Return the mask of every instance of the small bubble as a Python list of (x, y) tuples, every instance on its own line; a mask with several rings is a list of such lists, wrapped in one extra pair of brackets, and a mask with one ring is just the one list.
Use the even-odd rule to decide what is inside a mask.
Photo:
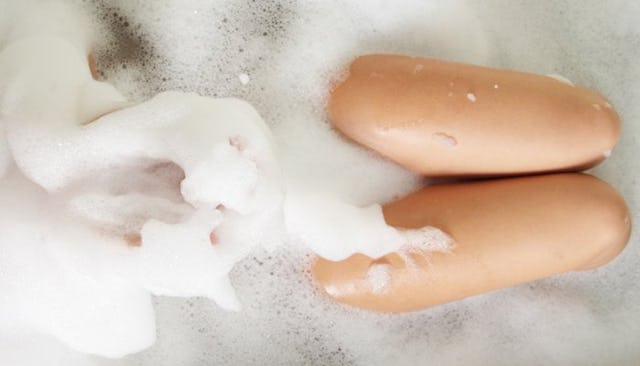
[(240, 73), (242, 74), (238, 75), (238, 78), (242, 85), (247, 85), (250, 81), (250, 76), (245, 73)]

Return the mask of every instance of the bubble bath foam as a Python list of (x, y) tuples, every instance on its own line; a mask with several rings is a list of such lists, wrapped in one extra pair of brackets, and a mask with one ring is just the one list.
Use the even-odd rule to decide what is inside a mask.
[[(385, 225), (378, 205), (416, 189), (424, 180), (339, 137), (325, 120), (324, 105), (331, 86), (354, 56), (366, 53), (403, 53), (560, 75), (602, 90), (619, 108), (624, 121), (640, 117), (627, 95), (640, 81), (636, 49), (626, 45), (640, 38), (631, 2), (585, 5), (581, 2), (522, 7), (503, 0), (479, 6), (472, 2), (408, 1), (396, 6), (383, 1), (165, 1), (73, 1), (0, 2), (0, 109), (0, 203), (0, 362), (10, 364), (112, 365), (355, 364), (584, 364), (596, 359), (626, 365), (640, 358), (631, 341), (640, 331), (632, 305), (640, 299), (634, 287), (637, 235), (620, 259), (595, 275), (573, 274), (524, 285), (411, 314), (379, 315), (356, 311), (332, 303), (316, 290), (307, 270), (314, 252), (336, 260), (360, 251), (376, 256), (400, 247), (417, 233), (402, 233)], [(633, 129), (626, 128), (616, 154), (596, 172), (615, 184), (629, 200), (633, 213), (639, 205), (628, 167), (633, 157)], [(386, 269), (372, 268), (369, 279), (376, 291), (384, 291)], [(86, 56), (91, 51), (96, 61), (98, 81), (91, 79)], [(443, 250), (442, 243), (425, 243), (428, 249)]]

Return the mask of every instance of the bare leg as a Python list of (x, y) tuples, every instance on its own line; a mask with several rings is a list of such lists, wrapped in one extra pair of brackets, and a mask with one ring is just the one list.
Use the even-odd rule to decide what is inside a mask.
[[(429, 225), (439, 227), (452, 236), (456, 244), (451, 253), (417, 253), (413, 255), (414, 268), (395, 254), (376, 260), (358, 254), (340, 262), (318, 259), (312, 271), (320, 284), (336, 301), (371, 310), (394, 312), (415, 310), (520, 283), (542, 278), (563, 272), (594, 267), (608, 262), (623, 249), (629, 237), (630, 223), (627, 209), (621, 197), (606, 183), (585, 174), (556, 174), (539, 176), (430, 186), (384, 207), (387, 223), (398, 227), (413, 228)], [(371, 266), (382, 263), (389, 264), (389, 284), (381, 291), (374, 291), (367, 276)]]
[(603, 160), (616, 143), (620, 130), (619, 116), (603, 96), (589, 89), (565, 84), (550, 77), (435, 60), (402, 56), (374, 55), (360, 57), (351, 64), (349, 77), (333, 89), (328, 112), (332, 123), (348, 137), (417, 172), (429, 176), (490, 176), (578, 170), (592, 166)]
[[(598, 164), (614, 146), (620, 130), (617, 114), (602, 96), (588, 89), (568, 85), (549, 77), (411, 57), (374, 55), (359, 58), (351, 65), (349, 77), (334, 89), (329, 106), (329, 115), (336, 127), (348, 137), (417, 172), (431, 176), (489, 176), (577, 170)], [(428, 225), (440, 228), (452, 236), (457, 244), (450, 253), (413, 254), (412, 265), (395, 253), (379, 259), (357, 255), (339, 263), (318, 259), (313, 269), (317, 282), (337, 301), (366, 309), (395, 312), (416, 310), (429, 306), (568, 271), (596, 267), (609, 261), (624, 248), (630, 234), (630, 219), (623, 199), (604, 182), (584, 174), (557, 174), (510, 179), (430, 186), (385, 207), (385, 218), (391, 226), (414, 228)], [(371, 284), (371, 268), (384, 265), (386, 288)]]

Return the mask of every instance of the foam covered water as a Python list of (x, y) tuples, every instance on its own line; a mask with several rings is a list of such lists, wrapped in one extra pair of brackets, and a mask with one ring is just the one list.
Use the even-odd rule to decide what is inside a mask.
[[(154, 315), (149, 294), (188, 297), (207, 297), (226, 310), (240, 310), (241, 306), (227, 275), (237, 263), (258, 246), (270, 251), (291, 239), (305, 245), (319, 255), (331, 259), (342, 259), (359, 252), (378, 258), (405, 245), (421, 245), (424, 250), (449, 244), (444, 232), (440, 242), (418, 230), (406, 230), (409, 235), (387, 225), (378, 203), (362, 209), (319, 187), (312, 188), (292, 178), (285, 186), (275, 145), (268, 127), (251, 104), (236, 98), (210, 98), (191, 93), (168, 91), (140, 103), (132, 103), (108, 82), (93, 80), (86, 48), (78, 41), (86, 38), (74, 35), (71, 41), (58, 34), (49, 35), (48, 27), (64, 28), (69, 25), (50, 23), (39, 32), (30, 28), (31, 13), (25, 13), (26, 25), (15, 23), (14, 28), (28, 27), (30, 32), (15, 32), (0, 53), (1, 113), (4, 145), (3, 172), (7, 174), (6, 198), (2, 204), (22, 206), (23, 216), (4, 218), (3, 266), (8, 274), (0, 284), (2, 291), (9, 294), (0, 305), (11, 318), (7, 328), (27, 329), (53, 336), (78, 351), (116, 358), (152, 345), (155, 337)], [(17, 185), (33, 186), (34, 191), (15, 191)], [(41, 273), (22, 268), (31, 264), (40, 267)], [(75, 302), (74, 307), (63, 307), (65, 302)], [(56, 11), (65, 8), (59, 3), (53, 6)], [(73, 24), (79, 34), (84, 30)]]
[[(31, 22), (9, 31), (19, 19), (15, 11), (40, 8), (24, 2), (0, 2), (0, 39), (3, 44), (45, 27), (82, 49), (93, 49), (101, 79), (109, 82), (128, 100), (138, 103), (166, 90), (179, 90), (209, 96), (237, 96), (249, 101), (272, 129), (286, 192), (302, 187), (359, 207), (387, 201), (416, 188), (422, 180), (342, 139), (326, 124), (323, 109), (329, 82), (338, 78), (345, 64), (358, 53), (399, 52), (566, 76), (577, 83), (599, 89), (614, 102), (625, 122), (622, 138), (612, 157), (595, 171), (622, 191), (634, 214), (640, 206), (635, 168), (639, 131), (632, 122), (640, 117), (640, 109), (632, 102), (637, 94), (640, 70), (637, 64), (640, 34), (634, 15), (640, 10), (632, 1), (539, 3), (520, 4), (508, 1), (472, 2), (407, 1), (397, 5), (382, 1), (355, 2), (225, 1), (104, 1), (73, 2), (88, 14), (76, 17), (62, 17), (59, 10), (49, 10)], [(14, 280), (14, 290), (0, 295), (5, 304), (31, 303), (30, 307), (0, 313), (2, 325), (15, 325), (36, 313), (56, 316), (35, 318), (40, 335), (15, 327), (0, 333), (0, 355), (24, 364), (119, 364), (160, 365), (191, 364), (469, 364), (592, 364), (601, 359), (611, 364), (631, 364), (640, 358), (634, 342), (640, 331), (636, 303), (640, 301), (637, 236), (614, 264), (593, 272), (572, 274), (517, 287), (412, 314), (390, 316), (359, 313), (331, 303), (315, 291), (307, 276), (307, 252), (299, 248), (270, 251), (257, 248), (228, 273), (243, 311), (227, 313), (208, 300), (148, 296), (148, 292), (117, 282), (118, 275), (109, 273), (131, 254), (116, 249), (105, 254), (100, 248), (105, 239), (90, 231), (65, 229), (77, 216), (51, 218), (47, 192), (15, 173), (1, 131), (0, 136), (0, 173), (4, 172), (1, 214), (5, 228), (33, 241), (41, 240), (26, 222), (39, 223), (56, 245), (21, 248), (2, 258), (2, 277), (10, 273), (8, 264), (24, 264), (18, 269), (31, 274)], [(143, 225), (136, 210), (123, 213), (122, 206), (137, 207), (139, 193), (161, 197), (169, 203), (146, 200), (141, 210), (166, 222), (180, 222), (185, 216), (174, 183), (185, 171), (163, 161), (143, 159), (113, 171), (113, 175), (88, 177), (102, 185), (133, 173), (137, 183), (122, 201), (107, 202), (93, 191), (71, 201), (69, 211), (110, 232), (130, 233)], [(153, 342), (152, 302), (157, 315), (157, 339), (154, 347), (118, 362), (76, 355), (55, 339), (40, 334), (49, 333), (82, 350), (115, 356), (141, 349), (129, 347)], [(107, 325), (97, 323), (100, 319), (81, 319), (111, 332), (86, 331), (72, 340), (79, 312), (97, 305), (96, 311), (109, 312), (119, 321)], [(50, 259), (30, 266), (45, 253), (48, 259), (67, 254), (62, 263), (74, 263), (73, 269), (52, 266)], [(85, 274), (103, 274), (104, 292), (93, 292)], [(62, 293), (72, 285), (81, 290), (78, 303), (69, 303)], [(92, 244), (60, 250), (69, 235)], [(82, 22), (98, 36), (83, 38), (84, 32), (68, 32)], [(382, 270), (371, 277), (377, 289), (384, 290), (385, 276)], [(123, 333), (124, 327), (143, 329), (147, 332)], [(37, 291), (42, 301), (29, 303)], [(64, 328), (53, 324), (61, 319), (68, 323)], [(88, 107), (86, 116), (101, 113)], [(172, 227), (153, 228), (161, 234)], [(63, 189), (57, 202), (66, 202)]]

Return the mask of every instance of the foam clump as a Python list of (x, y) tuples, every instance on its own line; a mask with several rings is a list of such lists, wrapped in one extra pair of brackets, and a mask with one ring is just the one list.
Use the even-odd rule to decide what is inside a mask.
[[(0, 83), (2, 90), (3, 141), (16, 167), (3, 166), (10, 174), (2, 193), (27, 212), (16, 222), (11, 212), (3, 213), (3, 248), (9, 252), (2, 267), (16, 278), (0, 283), (5, 291), (13, 282), (12, 295), (0, 304), (12, 315), (19, 308), (25, 323), (55, 336), (80, 351), (118, 357), (151, 345), (155, 331), (149, 293), (180, 296), (207, 296), (226, 309), (236, 310), (240, 308), (227, 276), (233, 265), (255, 246), (273, 247), (282, 241), (282, 190), (279, 171), (267, 127), (249, 103), (234, 99), (212, 99), (184, 93), (163, 93), (145, 103), (131, 106), (109, 84), (93, 81), (81, 51), (58, 37), (36, 36), (13, 42), (0, 55)], [(17, 191), (11, 180), (19, 181), (38, 192)], [(22, 267), (39, 262), (39, 272), (22, 271)], [(25, 205), (36, 196), (43, 202)], [(101, 329), (92, 336), (86, 335), (90, 329)], [(38, 278), (40, 273), (50, 275), (50, 280)], [(22, 301), (38, 305), (22, 307)], [(65, 309), (64, 302), (78, 304)], [(12, 204), (4, 199), (3, 208)], [(23, 192), (14, 198), (7, 195)]]
[(52, 335), (76, 350), (113, 357), (119, 357), (127, 353), (138, 351), (152, 344), (155, 339), (155, 323), (150, 294), (127, 276), (132, 252), (127, 247), (88, 228), (78, 225), (61, 211), (51, 213), (50, 197), (43, 189), (28, 180), (13, 168), (0, 182), (0, 201), (2, 205), (0, 228), (2, 234), (0, 264), (2, 268), (0, 306), (0, 328), (3, 334), (26, 331)]
[(228, 276), (235, 264), (256, 248), (275, 249), (292, 236), (323, 257), (339, 260), (357, 252), (377, 257), (398, 249), (410, 242), (428, 240), (417, 231), (409, 235), (386, 225), (379, 204), (362, 208), (325, 193), (285, 194), (285, 184), (271, 131), (250, 103), (234, 98), (211, 99), (193, 93), (163, 92), (143, 103), (132, 104), (111, 85), (92, 79), (84, 50), (58, 36), (34, 35), (12, 42), (0, 54), (0, 122), (4, 135), (0, 135), (0, 170), (5, 176), (0, 187), (1, 206), (18, 208), (0, 215), (2, 233), (0, 265), (7, 274), (0, 282), (0, 313), (11, 316), (8, 327), (33, 329), (50, 334), (79, 351), (116, 357), (148, 347), (155, 339), (154, 315), (150, 295), (205, 296), (227, 310), (239, 310), (241, 306)]
[(451, 243), (450, 237), (437, 228), (429, 227), (417, 229), (397, 229), (386, 225), (380, 204), (375, 204), (365, 207), (358, 207), (326, 194), (294, 194), (288, 194), (285, 205), (285, 210), (288, 232), (294, 237), (302, 241), (313, 251), (324, 258), (335, 261), (343, 260), (355, 253), (361, 253), (374, 258), (380, 257), (392, 252), (412, 249), (429, 250), (445, 250), (449, 248)]
[(371, 291), (375, 294), (381, 294), (385, 293), (388, 289), (390, 285), (391, 279), (391, 274), (394, 268), (388, 264), (380, 263), (378, 264), (373, 264), (367, 272), (367, 280), (371, 288)]

